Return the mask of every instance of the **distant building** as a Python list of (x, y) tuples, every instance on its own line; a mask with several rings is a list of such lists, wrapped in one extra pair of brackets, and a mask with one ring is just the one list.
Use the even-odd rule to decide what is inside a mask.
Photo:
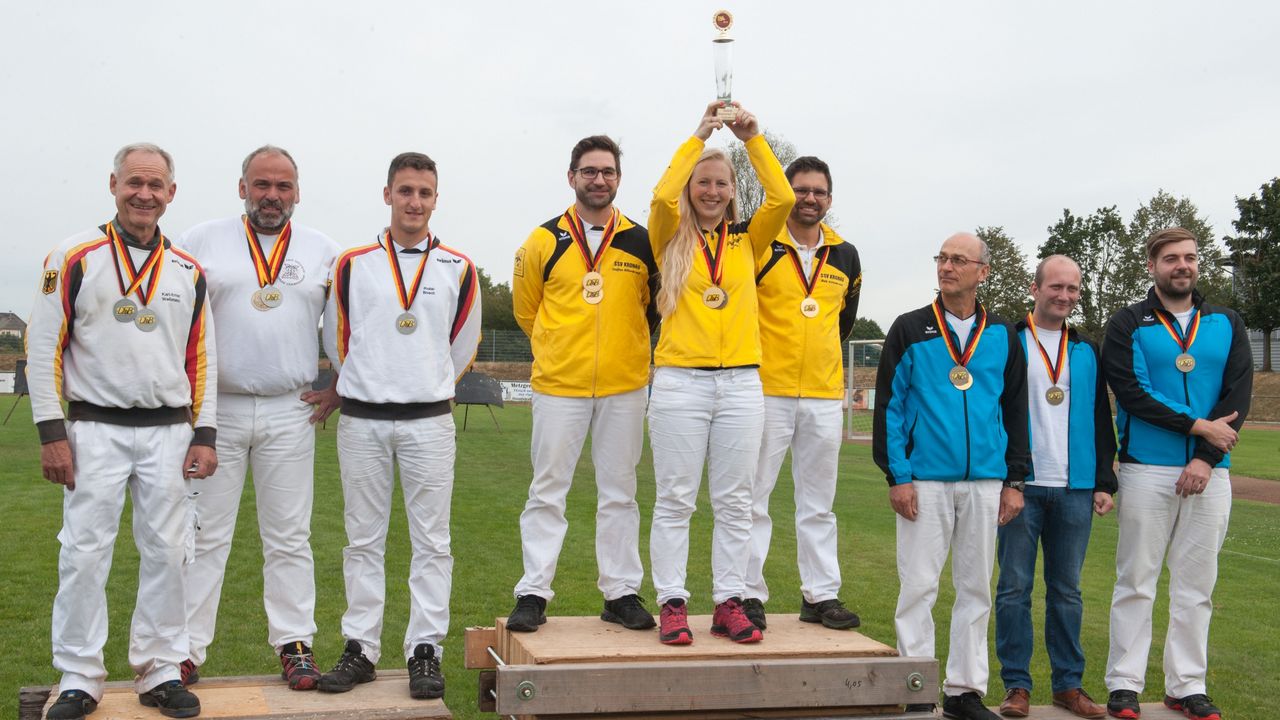
[[(1253, 362), (1255, 369), (1261, 368), (1263, 357), (1263, 335), (1261, 331), (1257, 330), (1249, 330), (1249, 337), (1253, 358)], [(1280, 329), (1271, 333), (1271, 339), (1272, 363), (1273, 369), (1280, 367)]]
[(13, 313), (9, 312), (0, 312), (0, 337), (5, 336), (10, 336), (15, 337), (21, 340), (25, 335), (26, 324), (20, 317)]

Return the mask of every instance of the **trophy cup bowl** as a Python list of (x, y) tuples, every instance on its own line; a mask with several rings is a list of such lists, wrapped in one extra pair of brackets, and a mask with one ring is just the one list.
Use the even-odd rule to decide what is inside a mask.
[(732, 81), (733, 77), (732, 60), (733, 39), (728, 32), (733, 23), (733, 16), (726, 10), (720, 10), (713, 15), (713, 23), (718, 33), (713, 40), (713, 52), (715, 67), (716, 93), (717, 99), (726, 105), (717, 110), (717, 117), (723, 122), (732, 122), (736, 120), (738, 112), (736, 107), (732, 106)]

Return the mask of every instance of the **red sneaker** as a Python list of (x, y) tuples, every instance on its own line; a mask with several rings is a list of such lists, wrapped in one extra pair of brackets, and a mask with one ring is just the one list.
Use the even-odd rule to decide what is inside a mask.
[(315, 658), (310, 648), (305, 643), (298, 641), (289, 644), (282, 648), (279, 658), (282, 666), (281, 677), (287, 681), (291, 690), (311, 690), (317, 687), (320, 675)]
[(688, 645), (694, 641), (688, 623), (687, 607), (684, 600), (678, 598), (670, 600), (663, 604), (660, 615), (660, 641), (665, 644), (674, 645)]
[(740, 599), (735, 597), (717, 605), (714, 612), (711, 634), (718, 637), (727, 637), (735, 642), (744, 643), (757, 642), (762, 639), (762, 633), (746, 616)]
[(192, 660), (188, 659), (181, 662), (179, 667), (180, 671), (180, 678), (183, 686), (188, 686), (196, 684), (199, 680), (199, 673), (198, 668)]

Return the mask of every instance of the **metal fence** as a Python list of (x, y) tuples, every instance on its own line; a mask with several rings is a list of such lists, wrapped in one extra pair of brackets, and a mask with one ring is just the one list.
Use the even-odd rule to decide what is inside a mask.
[(482, 338), (475, 360), (482, 362), (531, 362), (533, 358), (529, 338), (521, 331), (483, 329)]

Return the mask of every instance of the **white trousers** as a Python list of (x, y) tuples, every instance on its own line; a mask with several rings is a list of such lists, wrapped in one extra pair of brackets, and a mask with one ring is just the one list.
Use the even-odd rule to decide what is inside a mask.
[(655, 472), (656, 496), (651, 528), (650, 550), (653, 581), (658, 603), (690, 596), (686, 586), (690, 518), (695, 510), (705, 462), (707, 468), (708, 486), (714, 521), (712, 544), (712, 594), (715, 604), (744, 595), (746, 566), (750, 550), (751, 493), (763, 428), (763, 397), (758, 372), (755, 368), (704, 370), (660, 366), (655, 372), (649, 410), (649, 427)]
[(1123, 463), (1119, 471), (1118, 513), (1119, 531), (1116, 554), (1117, 575), (1110, 615), (1110, 647), (1105, 681), (1108, 689), (1143, 692), (1152, 632), (1152, 610), (1163, 562), (1169, 567), (1169, 618), (1163, 657), (1166, 694), (1178, 698), (1206, 692), (1208, 638), (1219, 553), (1227, 532), (1232, 494), (1228, 470), (1215, 467), (1204, 493), (1182, 499), (1173, 489), (1183, 468)]
[(531, 446), (533, 477), (520, 521), (524, 574), (515, 588), (515, 596), (531, 594), (550, 600), (555, 596), (551, 587), (568, 525), (565, 516), (566, 500), (588, 430), (592, 436), (591, 458), (595, 470), (597, 501), (595, 546), (598, 571), (598, 587), (607, 601), (638, 592), (644, 576), (638, 546), (640, 517), (636, 497), (636, 467), (641, 456), (647, 389), (641, 388), (631, 392), (599, 398), (561, 397), (534, 392), (532, 400), (533, 424)]
[(768, 601), (769, 593), (763, 573), (773, 530), (768, 504), (783, 461), (790, 448), (794, 493), (797, 560), (803, 598), (811, 604), (833, 599), (839, 594), (841, 580), (837, 543), (837, 520), (833, 511), (843, 420), (841, 400), (764, 396), (764, 430), (756, 476), (753, 488), (751, 551), (746, 573), (746, 596)]
[(344, 551), (343, 569), (348, 607), (342, 618), (342, 636), (359, 641), (365, 654), (376, 664), (381, 656), (380, 642), (385, 598), (385, 549), (395, 476), (394, 464), (398, 464), (412, 550), (409, 576), (410, 610), (403, 651), (407, 661), (417, 644), (432, 643), (439, 658), (448, 626), (453, 561), (450, 545), (450, 513), (455, 461), (455, 430), (451, 413), (434, 417), (402, 421), (365, 419), (343, 415), (338, 423), (337, 444), (345, 507), (344, 514), (348, 544)]
[(53, 666), (62, 673), (59, 691), (79, 689), (100, 700), (107, 674), (102, 651), (108, 635), (106, 587), (126, 491), (133, 502), (133, 535), (139, 553), (138, 590), (130, 631), (129, 663), (135, 674), (135, 689), (139, 694), (180, 676), (178, 665), (188, 657), (188, 637), (185, 625), (183, 567), (192, 533), (194, 515), (182, 466), (193, 432), (187, 423), (149, 427), (131, 427), (88, 421), (68, 422), (68, 437), (72, 450), (76, 481), (75, 491), (64, 490), (58, 589), (52, 612)]
[(201, 666), (213, 637), (227, 560), (230, 552), (247, 469), (252, 471), (263, 556), (263, 599), (268, 625), (267, 640), (277, 654), (284, 645), (298, 640), (311, 645), (316, 629), (314, 619), (315, 591), (313, 558), (309, 542), (312, 506), (315, 433), (309, 419), (313, 408), (299, 398), (305, 387), (275, 397), (220, 393), (217, 407), (219, 468), (214, 475), (197, 483), (198, 529), (195, 546), (195, 561), (186, 571), (187, 619), (191, 640), (191, 660)]
[(992, 605), (991, 586), (1002, 484), (1000, 480), (944, 481), (914, 481), (918, 502), (918, 516), (913, 522), (896, 515), (897, 563), (901, 588), (895, 615), (895, 626), (899, 655), (915, 657), (935, 657), (935, 627), (931, 611), (937, 599), (940, 575), (949, 551), (953, 550), (951, 572), (956, 595), (951, 614), (950, 640), (944, 685), (945, 695), (958, 695), (971, 690), (985, 696), (989, 675), (988, 652), (988, 623)]

